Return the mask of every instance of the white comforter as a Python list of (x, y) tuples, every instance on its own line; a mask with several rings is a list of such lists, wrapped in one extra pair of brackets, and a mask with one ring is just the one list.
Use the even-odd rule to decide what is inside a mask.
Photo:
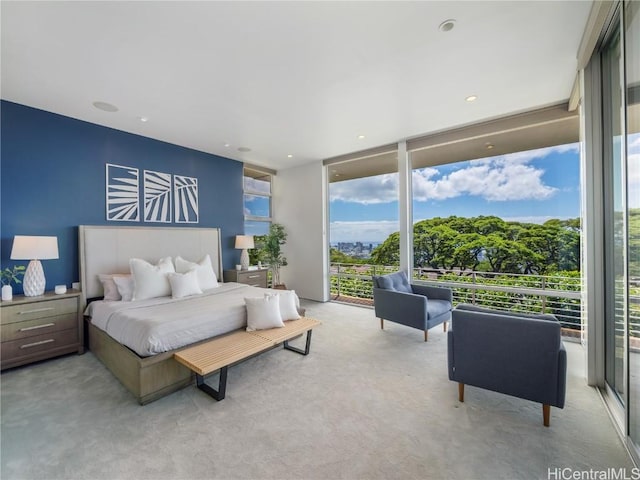
[(198, 341), (245, 327), (247, 323), (244, 297), (261, 297), (269, 290), (236, 283), (223, 283), (217, 288), (206, 291), (202, 294), (175, 300), (170, 297), (164, 297), (132, 302), (95, 301), (88, 306), (85, 315), (90, 316), (93, 324), (107, 333), (114, 339), (132, 349), (140, 356), (148, 356), (175, 349)]

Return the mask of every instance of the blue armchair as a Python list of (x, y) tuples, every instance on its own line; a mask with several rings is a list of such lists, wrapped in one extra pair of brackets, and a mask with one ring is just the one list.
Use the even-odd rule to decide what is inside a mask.
[(541, 403), (543, 404), (543, 424), (549, 427), (550, 406), (564, 408), (565, 399), (567, 362), (565, 349), (561, 339), (560, 325), (554, 315), (537, 315), (493, 310), (460, 303), (452, 312), (452, 327), (448, 333), (448, 361), (449, 379), (459, 383), (459, 401), (464, 402), (464, 384), (470, 385)]
[(445, 333), (447, 328), (447, 322), (451, 319), (452, 301), (452, 291), (448, 288), (410, 284), (406, 272), (401, 271), (383, 276), (373, 276), (373, 291), (375, 314), (380, 320), (380, 328), (384, 329), (384, 320), (387, 320), (424, 331), (424, 341), (428, 341), (428, 329), (442, 323)]

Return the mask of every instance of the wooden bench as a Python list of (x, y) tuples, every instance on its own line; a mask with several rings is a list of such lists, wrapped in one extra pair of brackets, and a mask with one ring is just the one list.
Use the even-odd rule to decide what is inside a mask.
[[(224, 399), (226, 391), (227, 367), (283, 343), (285, 349), (304, 355), (309, 354), (312, 329), (322, 323), (314, 319), (303, 317), (299, 319), (285, 322), (285, 327), (254, 331), (238, 331), (180, 351), (173, 355), (176, 360), (189, 368), (195, 373), (197, 387), (218, 401)], [(205, 376), (220, 369), (219, 385), (217, 390), (205, 383)], [(288, 345), (288, 341), (307, 332), (305, 350)]]

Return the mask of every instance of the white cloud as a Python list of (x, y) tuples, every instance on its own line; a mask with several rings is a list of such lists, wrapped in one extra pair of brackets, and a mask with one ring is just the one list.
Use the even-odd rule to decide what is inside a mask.
[[(491, 201), (534, 200), (547, 199), (555, 195), (558, 189), (544, 183), (542, 177), (545, 171), (530, 164), (534, 160), (546, 157), (554, 153), (579, 152), (579, 144), (571, 144), (516, 153), (471, 161), (464, 167), (442, 176), (436, 168), (425, 168), (413, 171), (413, 196), (417, 201), (444, 200), (465, 195), (474, 196)], [(387, 203), (397, 200), (398, 174), (387, 174), (378, 176), (332, 183), (330, 187), (330, 201), (339, 200), (367, 205), (372, 204)]]
[(527, 163), (536, 159), (541, 159), (553, 154), (560, 154), (568, 152), (579, 153), (579, 146), (578, 142), (573, 144), (562, 145), (551, 147), (549, 147), (526, 151), (519, 152), (493, 157), (491, 160), (512, 163)]
[(270, 194), (271, 185), (269, 181), (261, 180), (250, 177), (244, 176), (244, 189), (250, 191), (258, 193)]
[(432, 168), (413, 171), (413, 198), (420, 201), (441, 200), (467, 195), (480, 197), (490, 201), (505, 201), (531, 199), (545, 199), (554, 195), (558, 189), (544, 184), (542, 180), (543, 170), (520, 162), (503, 162), (499, 160), (490, 163), (475, 165), (460, 169), (438, 178)]
[(397, 200), (398, 193), (398, 178), (397, 174), (386, 174), (377, 176), (332, 183), (330, 185), (330, 201), (341, 200), (347, 202), (361, 203), (366, 205), (371, 204), (389, 203)]
[(391, 234), (399, 230), (399, 225), (398, 221), (383, 220), (379, 221), (336, 221), (330, 223), (330, 242), (334, 243), (339, 242), (354, 242), (358, 241), (367, 242), (382, 242)]

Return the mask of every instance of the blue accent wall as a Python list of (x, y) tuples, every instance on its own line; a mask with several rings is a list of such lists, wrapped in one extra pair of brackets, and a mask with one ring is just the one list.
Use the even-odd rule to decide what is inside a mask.
[[(56, 284), (65, 284), (70, 288), (72, 282), (79, 281), (78, 244), (78, 225), (88, 225), (169, 226), (144, 222), (106, 222), (105, 165), (109, 163), (139, 168), (141, 185), (143, 169), (198, 178), (199, 193), (199, 224), (174, 224), (178, 227), (220, 227), (222, 234), (223, 267), (229, 269), (239, 262), (239, 252), (233, 248), (235, 235), (243, 233), (243, 164), (237, 161), (85, 122), (2, 100), (0, 107), (1, 119), (0, 181), (1, 189), (0, 251), (2, 268), (29, 263), (9, 260), (14, 235), (54, 235), (58, 237), (59, 260), (42, 260), (47, 282), (46, 289), (51, 291)], [(22, 293), (21, 285), (14, 286), (14, 293)], [(142, 204), (139, 218), (143, 218)]]

